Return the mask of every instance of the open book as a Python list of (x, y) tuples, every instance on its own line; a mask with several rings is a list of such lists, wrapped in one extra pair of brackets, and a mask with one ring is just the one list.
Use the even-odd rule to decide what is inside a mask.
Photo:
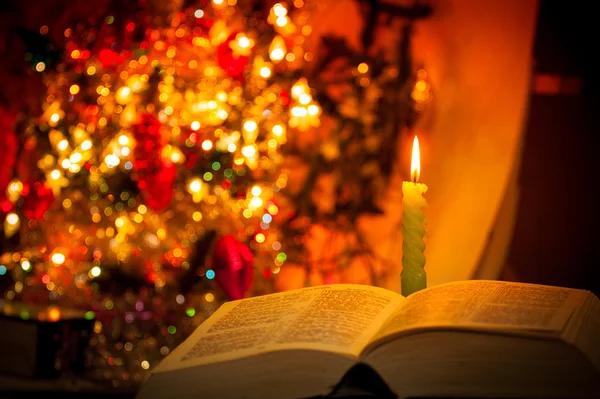
[(385, 289), (360, 285), (334, 285), (314, 287), (225, 303), (155, 369), (142, 388), (138, 398), (300, 398), (328, 394), (354, 364), (363, 363), (373, 368), (399, 397), (600, 397), (600, 301), (590, 292), (564, 288), (494, 281), (465, 281), (436, 286), (416, 293), (407, 298)]

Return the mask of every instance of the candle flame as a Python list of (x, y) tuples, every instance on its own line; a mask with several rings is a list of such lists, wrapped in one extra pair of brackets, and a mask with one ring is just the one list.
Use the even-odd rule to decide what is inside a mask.
[(413, 143), (412, 151), (411, 164), (411, 180), (415, 183), (419, 182), (420, 172), (420, 153), (418, 137), (415, 135)]

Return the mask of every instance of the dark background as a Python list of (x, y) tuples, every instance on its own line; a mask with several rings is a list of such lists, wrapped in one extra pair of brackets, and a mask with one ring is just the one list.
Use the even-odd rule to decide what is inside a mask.
[(507, 279), (529, 282), (585, 288), (600, 294), (599, 262), (600, 228), (598, 187), (600, 150), (598, 146), (599, 120), (597, 73), (598, 24), (591, 6), (581, 1), (567, 2), (544, 0), (540, 5), (534, 49), (534, 63), (533, 80), (542, 74), (561, 79), (565, 87), (560, 93), (544, 94), (532, 90), (528, 120), (525, 126), (525, 149), (519, 181), (521, 196), (512, 246), (504, 274)]

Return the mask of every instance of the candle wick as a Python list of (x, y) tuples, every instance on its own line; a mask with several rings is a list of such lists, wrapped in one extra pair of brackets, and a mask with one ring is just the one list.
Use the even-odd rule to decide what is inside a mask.
[(411, 178), (412, 182), (416, 185), (418, 182), (418, 173), (415, 171), (414, 170), (411, 174)]

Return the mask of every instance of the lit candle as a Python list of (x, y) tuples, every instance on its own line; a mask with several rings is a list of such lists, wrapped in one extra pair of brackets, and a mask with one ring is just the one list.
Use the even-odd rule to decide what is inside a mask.
[(427, 190), (426, 184), (418, 183), (420, 172), (420, 155), (418, 138), (415, 136), (413, 143), (411, 165), (411, 182), (404, 181), (402, 186), (403, 196), (402, 230), (403, 234), (403, 241), (402, 246), (403, 252), (402, 261), (401, 284), (401, 291), (402, 295), (407, 296), (415, 292), (426, 288), (426, 273), (424, 270), (426, 259), (424, 255), (425, 244), (423, 239), (425, 235), (425, 217), (422, 209), (428, 205), (423, 195)]

